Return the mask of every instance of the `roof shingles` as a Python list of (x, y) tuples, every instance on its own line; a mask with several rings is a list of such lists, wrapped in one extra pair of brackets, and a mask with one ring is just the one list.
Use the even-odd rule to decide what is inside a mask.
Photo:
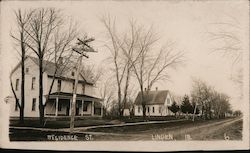
[[(159, 91), (145, 91), (143, 94), (145, 95), (144, 99), (145, 98), (146, 105), (152, 105), (157, 104), (164, 105), (165, 101), (165, 98), (166, 100), (168, 93), (169, 95), (169, 90), (161, 90)], [(140, 105), (142, 104), (141, 93), (140, 91), (137, 96), (135, 101), (135, 105)], [(146, 92), (147, 92), (149, 93), (147, 94)]]

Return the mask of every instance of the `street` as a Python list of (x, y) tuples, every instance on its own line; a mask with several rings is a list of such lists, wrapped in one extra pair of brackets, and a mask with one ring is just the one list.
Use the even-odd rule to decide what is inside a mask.
[(168, 141), (175, 140), (242, 140), (242, 118), (233, 118), (231, 119), (217, 120), (213, 120), (202, 122), (181, 122), (174, 124), (176, 125), (171, 124), (165, 125), (166, 124), (161, 125), (155, 124), (154, 128), (150, 127), (148, 129), (144, 129), (137, 127), (133, 127), (129, 128), (125, 127), (121, 131), (121, 128), (113, 128), (112, 131), (108, 128), (104, 129), (104, 128), (88, 130), (86, 131), (92, 131), (94, 141), (95, 140), (130, 140), (135, 141), (142, 140), (165, 141), (170, 140)]

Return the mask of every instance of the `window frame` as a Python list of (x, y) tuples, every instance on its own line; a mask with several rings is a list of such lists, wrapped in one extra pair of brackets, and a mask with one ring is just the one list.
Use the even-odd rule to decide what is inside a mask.
[(34, 90), (35, 89), (35, 85), (36, 77), (32, 77), (31, 86), (31, 90)]
[(32, 111), (36, 111), (36, 98), (33, 98), (32, 101)]
[(62, 88), (61, 89), (62, 85), (62, 81), (63, 80), (59, 79), (57, 81), (57, 91), (60, 92)]
[(15, 90), (18, 91), (20, 79), (18, 78), (17, 77), (16, 82)]
[(138, 113), (141, 113), (141, 108), (142, 107), (138, 106)]
[(26, 67), (25, 70), (26, 74), (30, 73), (29, 72), (29, 67)]

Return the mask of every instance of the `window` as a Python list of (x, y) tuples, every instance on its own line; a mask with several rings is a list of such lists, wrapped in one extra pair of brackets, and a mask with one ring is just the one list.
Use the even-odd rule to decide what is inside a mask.
[(35, 111), (36, 109), (36, 98), (33, 98), (32, 101), (32, 111)]
[(72, 84), (72, 91), (74, 91), (75, 85), (74, 81)]
[(155, 110), (154, 107), (152, 107), (152, 111), (154, 114)]
[(167, 100), (167, 104), (170, 104), (170, 99), (168, 98)]
[(73, 77), (75, 73), (72, 71), (71, 74)]
[(16, 79), (16, 92), (18, 90), (19, 86), (19, 79)]
[(26, 72), (28, 75), (29, 72), (29, 68), (26, 68)]
[(19, 99), (17, 99), (15, 105), (15, 111), (18, 111), (18, 107)]
[(150, 107), (146, 108), (148, 109), (148, 114), (150, 111)]
[(83, 82), (82, 87), (82, 93), (85, 94), (85, 84)]
[(138, 107), (138, 113), (142, 112), (141, 111), (141, 109), (139, 105)]
[(57, 91), (61, 91), (61, 80), (58, 80), (57, 85)]
[(32, 80), (31, 89), (34, 89), (35, 87), (35, 82), (36, 78), (34, 77), (32, 77)]

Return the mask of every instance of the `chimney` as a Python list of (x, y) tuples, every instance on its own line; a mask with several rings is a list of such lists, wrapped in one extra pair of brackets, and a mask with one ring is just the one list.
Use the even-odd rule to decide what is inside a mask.
[(158, 87), (154, 88), (157, 90), (155, 91), (158, 91)]

